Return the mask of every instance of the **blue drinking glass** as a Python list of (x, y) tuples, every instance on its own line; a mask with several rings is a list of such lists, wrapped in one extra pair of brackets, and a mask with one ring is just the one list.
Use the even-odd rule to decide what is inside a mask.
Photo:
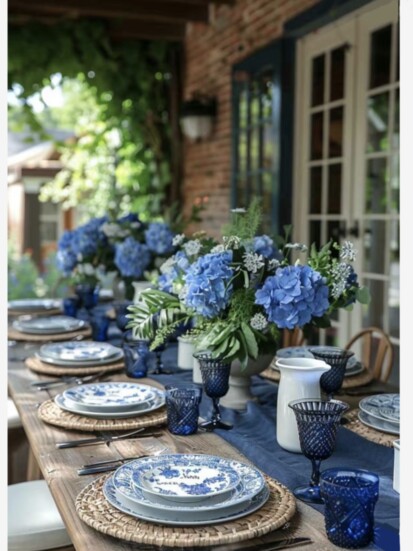
[(194, 385), (184, 383), (181, 385), (165, 385), (165, 395), (167, 411), (167, 423), (168, 429), (172, 434), (181, 435), (188, 435), (196, 433), (198, 428), (199, 407), (202, 396), (202, 389)]
[(91, 310), (98, 304), (99, 296), (99, 287), (95, 285), (83, 283), (75, 286), (75, 291), (79, 299), (80, 306), (85, 308), (90, 315)]
[(101, 309), (98, 307), (92, 310), (90, 322), (92, 329), (92, 340), (100, 342), (104, 342), (108, 340), (108, 330), (112, 319), (108, 315), (107, 308)]
[(73, 317), (76, 318), (79, 306), (79, 299), (78, 295), (73, 297), (67, 297), (63, 299), (63, 313), (67, 316)]
[(213, 406), (213, 412), (210, 420), (199, 425), (199, 426), (211, 432), (217, 428), (227, 430), (234, 428), (231, 424), (225, 423), (221, 420), (221, 413), (219, 405), (219, 399), (225, 395), (229, 389), (229, 379), (231, 364), (219, 359), (212, 359), (207, 352), (193, 354), (199, 363), (204, 390), (208, 397), (212, 398)]
[(331, 400), (336, 392), (341, 388), (345, 374), (347, 363), (350, 357), (354, 355), (353, 351), (331, 346), (320, 346), (318, 347), (312, 347), (308, 349), (316, 359), (324, 360), (327, 364), (331, 366), (330, 370), (322, 375), (320, 379), (320, 388), (328, 395), (328, 399)]
[(141, 339), (142, 340), (124, 340), (123, 347), (125, 362), (125, 368), (127, 376), (133, 378), (139, 378), (146, 377), (149, 366), (150, 352), (149, 347), (150, 341)]
[(306, 457), (312, 461), (312, 473), (309, 485), (295, 488), (293, 492), (296, 497), (304, 501), (315, 503), (323, 503), (320, 493), (320, 462), (330, 457), (334, 450), (335, 446), (337, 431), (340, 424), (341, 416), (349, 409), (349, 405), (343, 402), (337, 400), (304, 399), (293, 401), (289, 403), (289, 407), (294, 411), (297, 423), (301, 450)]
[(336, 546), (352, 549), (364, 547), (370, 544), (374, 538), (374, 510), (379, 494), (379, 476), (375, 473), (359, 469), (348, 469), (344, 467), (328, 469), (322, 472), (320, 478), (320, 492), (325, 504), (325, 526), (328, 539)]

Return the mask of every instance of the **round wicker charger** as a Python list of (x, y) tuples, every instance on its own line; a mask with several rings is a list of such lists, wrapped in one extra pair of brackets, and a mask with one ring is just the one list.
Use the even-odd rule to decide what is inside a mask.
[(33, 342), (50, 342), (70, 340), (76, 337), (80, 337), (87, 338), (92, 335), (92, 331), (90, 327), (75, 331), (55, 334), (41, 334), (43, 335), (35, 334), (23, 333), (17, 330), (12, 327), (8, 327), (8, 339), (11, 340)]
[(50, 316), (62, 314), (62, 309), (60, 308), (51, 308), (53, 309), (44, 310), (46, 309), (38, 310), (22, 310), (8, 309), (8, 315), (11, 316), (20, 316), (29, 315), (38, 317), (41, 316)]
[(393, 447), (393, 441), (399, 439), (397, 435), (382, 432), (374, 429), (363, 424), (358, 418), (359, 409), (355, 409), (344, 416), (351, 422), (343, 426), (348, 429), (365, 438), (375, 443), (383, 445), (389, 447)]
[(115, 419), (104, 419), (88, 417), (76, 414), (63, 410), (55, 404), (54, 400), (47, 400), (41, 404), (38, 410), (38, 415), (41, 420), (49, 424), (63, 428), (84, 431), (129, 430), (153, 426), (159, 426), (166, 423), (167, 419), (166, 406), (150, 412), (134, 417)]
[(58, 366), (46, 363), (35, 357), (30, 357), (25, 360), (26, 366), (31, 370), (37, 373), (59, 376), (71, 375), (78, 376), (76, 375), (82, 376), (102, 372), (102, 373), (109, 372), (120, 371), (124, 369), (124, 360), (122, 359), (111, 364), (93, 366), (81, 367)]
[(100, 532), (126, 541), (159, 546), (176, 547), (190, 547), (209, 546), (234, 543), (261, 536), (281, 527), (292, 518), (296, 510), (296, 501), (291, 492), (284, 486), (275, 480), (265, 476), (266, 481), (270, 490), (270, 497), (263, 507), (248, 516), (224, 523), (205, 525), (198, 527), (166, 526), (141, 520), (126, 514), (111, 506), (104, 496), (102, 487), (109, 474), (101, 477), (84, 488), (77, 497), (75, 505), (79, 517), (88, 525)]
[[(353, 376), (345, 377), (342, 384), (341, 389), (347, 389), (365, 385), (369, 383), (373, 380), (373, 374), (369, 369), (364, 369), (363, 371)], [(280, 371), (270, 367), (264, 371), (259, 375), (274, 382), (279, 382), (280, 378)]]

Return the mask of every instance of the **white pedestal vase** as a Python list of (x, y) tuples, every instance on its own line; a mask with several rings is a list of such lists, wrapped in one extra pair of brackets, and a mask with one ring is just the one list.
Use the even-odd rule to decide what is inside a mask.
[(193, 382), (199, 384), (203, 384), (202, 378), (199, 361), (194, 357), (193, 358)]
[(257, 360), (249, 359), (247, 365), (243, 371), (241, 368), (241, 363), (237, 360), (232, 362), (229, 380), (229, 389), (226, 395), (221, 398), (220, 402), (223, 406), (242, 411), (247, 408), (247, 402), (255, 399), (254, 395), (251, 392), (251, 377), (260, 373), (266, 369), (270, 364), (274, 357), (271, 353), (265, 355), (259, 356)]
[(193, 359), (194, 345), (192, 339), (184, 336), (177, 337), (178, 343), (177, 364), (180, 369), (187, 370), (193, 369), (194, 357)]

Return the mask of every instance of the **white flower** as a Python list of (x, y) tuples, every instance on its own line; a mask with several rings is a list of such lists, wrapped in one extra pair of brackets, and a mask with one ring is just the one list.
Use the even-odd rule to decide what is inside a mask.
[(88, 263), (84, 263), (86, 264), (79, 264), (78, 267), (78, 271), (80, 274), (89, 275), (94, 275), (95, 273), (95, 269), (92, 264)]
[(189, 241), (183, 245), (185, 252), (188, 256), (192, 256), (198, 254), (202, 246), (200, 241), (198, 239)]
[(187, 285), (184, 285), (179, 293), (179, 295), (178, 296), (181, 301), (184, 301), (188, 293), (189, 289)]
[(139, 228), (141, 225), (141, 223), (137, 221), (135, 221), (130, 224), (131, 228)]
[(172, 270), (174, 265), (175, 265), (175, 261), (174, 257), (169, 257), (160, 267), (160, 272), (163, 274), (167, 274), (171, 273)]
[(237, 213), (241, 214), (246, 213), (246, 209), (244, 208), (233, 208), (235, 209), (231, 209), (232, 214), (233, 213)]
[(268, 326), (268, 321), (263, 314), (259, 313), (257, 313), (251, 318), (250, 322), (250, 326), (254, 329), (259, 331), (264, 329)]
[(115, 237), (120, 235), (121, 231), (121, 229), (119, 225), (115, 223), (112, 223), (106, 222), (100, 228), (103, 233), (108, 237)]
[(295, 243), (287, 243), (285, 246), (285, 248), (287, 248), (300, 251), (301, 252), (305, 252), (309, 249), (308, 248), (305, 244), (302, 244), (297, 242)]
[(177, 246), (181, 245), (181, 244), (185, 238), (186, 237), (185, 234), (178, 234), (173, 237), (173, 241), (172, 242), (173, 246)]
[(77, 256), (77, 261), (80, 262), (83, 260), (83, 255), (80, 253), (78, 253)]
[(268, 269), (271, 270), (278, 268), (280, 266), (280, 262), (276, 259), (270, 259), (268, 263)]
[(349, 241), (345, 241), (341, 246), (340, 251), (340, 258), (343, 260), (354, 261), (356, 258), (357, 250), (354, 249), (354, 247), (353, 243)]
[(336, 263), (332, 268), (331, 272), (332, 280), (333, 280), (332, 293), (333, 298), (337, 299), (343, 294), (346, 288), (348, 278), (351, 273), (351, 265), (344, 263)]
[(211, 249), (211, 253), (221, 253), (225, 251), (225, 249), (224, 245), (220, 244), (217, 245)]
[(223, 239), (224, 245), (224, 249), (228, 250), (229, 249), (237, 250), (240, 246), (241, 242), (240, 238), (236, 236), (224, 236)]
[(258, 255), (257, 253), (246, 252), (243, 256), (244, 265), (249, 272), (255, 273), (262, 267), (263, 267), (265, 263), (263, 259), (262, 255)]

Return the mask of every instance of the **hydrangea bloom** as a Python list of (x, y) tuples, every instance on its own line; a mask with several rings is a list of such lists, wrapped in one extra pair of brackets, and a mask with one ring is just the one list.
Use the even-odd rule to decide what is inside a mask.
[(261, 255), (265, 258), (270, 259), (276, 258), (277, 260), (281, 259), (281, 255), (277, 248), (274, 244), (273, 240), (267, 235), (262, 235), (254, 237), (253, 244), (253, 249), (255, 253)]
[(256, 304), (262, 305), (268, 317), (269, 321), (273, 322), (280, 328), (294, 329), (296, 326), (301, 327), (310, 322), (313, 317), (321, 317), (329, 308), (328, 294), (329, 290), (325, 279), (319, 273), (308, 266), (297, 265), (278, 268), (274, 276), (268, 277), (261, 289), (256, 292)]
[(77, 256), (73, 249), (73, 241), (74, 231), (65, 231), (61, 237), (58, 243), (57, 251), (56, 256), (56, 264), (58, 269), (64, 273), (64, 275), (69, 275), (75, 267), (77, 263)]
[(76, 255), (80, 255), (83, 257), (91, 256), (95, 254), (97, 249), (98, 244), (103, 235), (100, 231), (100, 224), (95, 223), (97, 219), (95, 219), (86, 224), (74, 230), (72, 245), (74, 251)]
[(217, 315), (227, 307), (232, 293), (232, 285), (228, 284), (233, 275), (233, 269), (229, 266), (232, 259), (232, 251), (226, 251), (223, 253), (214, 254), (210, 253), (201, 257), (193, 264), (189, 268), (184, 278), (187, 286), (187, 291), (184, 300), (187, 306), (194, 309), (198, 314), (207, 318), (211, 318)]
[(137, 279), (141, 278), (151, 259), (149, 250), (147, 246), (138, 242), (130, 236), (124, 241), (116, 245), (114, 262), (123, 277), (132, 277)]
[(173, 238), (174, 236), (167, 224), (158, 222), (154, 222), (149, 225), (149, 228), (145, 231), (145, 235), (146, 243), (150, 250), (156, 253), (161, 255), (165, 255), (173, 251)]

